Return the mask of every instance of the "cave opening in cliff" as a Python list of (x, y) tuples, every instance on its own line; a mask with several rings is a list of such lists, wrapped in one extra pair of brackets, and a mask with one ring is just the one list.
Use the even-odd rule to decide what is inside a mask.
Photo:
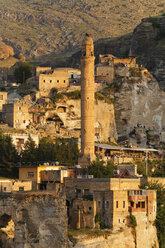
[(1, 247), (9, 247), (5, 245), (10, 244), (12, 243), (10, 242), (13, 242), (15, 235), (15, 226), (14, 222), (11, 217), (11, 216), (7, 214), (3, 214), (0, 218), (0, 241), (3, 246)]
[(63, 122), (58, 115), (54, 114), (56, 115), (49, 116), (46, 120), (46, 122), (50, 124), (53, 123), (57, 126), (60, 127), (64, 126), (64, 123)]

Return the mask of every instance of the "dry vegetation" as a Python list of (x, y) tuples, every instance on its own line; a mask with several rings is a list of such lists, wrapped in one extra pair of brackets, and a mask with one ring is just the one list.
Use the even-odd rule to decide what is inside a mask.
[(111, 37), (115, 37), (123, 35), (133, 31), (133, 30), (143, 17), (158, 15), (164, 12), (165, 6), (164, 0), (93, 0), (78, 0), (61, 0), (57, 1), (53, 0), (5, 0), (0, 0), (0, 19), (1, 21), (0, 32), (7, 43), (12, 45), (16, 50), (23, 51), (28, 56), (40, 56), (54, 52), (57, 54), (62, 51), (73, 51), (81, 41), (85, 32), (91, 32), (95, 40), (100, 38)]

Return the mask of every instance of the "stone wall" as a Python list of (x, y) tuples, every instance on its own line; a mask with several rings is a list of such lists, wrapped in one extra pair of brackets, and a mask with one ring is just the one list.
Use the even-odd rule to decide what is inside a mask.
[(7, 99), (7, 92), (0, 92), (0, 113), (2, 110), (2, 105), (6, 103)]
[(15, 227), (15, 232), (14, 239), (9, 239), (8, 242), (10, 242), (10, 248), (46, 248), (44, 247), (55, 248), (53, 247), (59, 248), (63, 247), (66, 248), (70, 247), (68, 242), (67, 233), (67, 220), (66, 211), (65, 198), (63, 194), (57, 195), (53, 193), (45, 192), (30, 193), (25, 193), (1, 194), (0, 201), (0, 222), (4, 221), (3, 222), (3, 226), (7, 226), (8, 222), (12, 219), (14, 223)]

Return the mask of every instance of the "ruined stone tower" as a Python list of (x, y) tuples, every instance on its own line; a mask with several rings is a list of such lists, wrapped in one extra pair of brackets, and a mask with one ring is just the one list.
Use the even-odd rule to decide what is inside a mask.
[(94, 139), (95, 135), (94, 130), (94, 95), (95, 91), (94, 76), (94, 60), (95, 62), (94, 51), (93, 40), (89, 34), (86, 34), (86, 36), (82, 43), (81, 69), (81, 154), (79, 159), (79, 163), (83, 169), (84, 168), (85, 168), (89, 165), (90, 161), (94, 160), (95, 156), (94, 151)]

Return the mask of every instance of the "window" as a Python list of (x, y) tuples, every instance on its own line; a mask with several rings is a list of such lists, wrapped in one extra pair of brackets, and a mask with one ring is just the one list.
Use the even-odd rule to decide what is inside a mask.
[(92, 210), (92, 207), (89, 207), (89, 210)]
[(52, 80), (50, 80), (50, 83), (52, 83)]
[(24, 191), (24, 187), (19, 187), (19, 191)]
[(84, 189), (84, 193), (85, 195), (89, 194), (89, 189)]
[(125, 208), (125, 201), (123, 201), (123, 208)]
[(26, 123), (26, 120), (23, 120), (23, 123)]
[(0, 100), (3, 100), (3, 95), (0, 95)]
[(136, 203), (136, 208), (139, 208), (140, 207), (140, 203), (139, 201), (137, 205)]
[(3, 190), (6, 191), (6, 187), (5, 186)]
[(109, 201), (106, 201), (106, 208), (109, 208)]
[(34, 172), (28, 172), (28, 177), (30, 178), (34, 177)]
[(116, 201), (116, 208), (118, 208), (118, 201)]
[(66, 82), (64, 79), (64, 84)]
[(57, 83), (59, 83), (59, 80), (57, 80)]
[(18, 107), (18, 110), (21, 110), (21, 107)]
[(123, 223), (125, 223), (125, 219), (123, 219)]
[(76, 193), (79, 194), (81, 193), (81, 189), (76, 189)]
[(120, 219), (118, 219), (118, 223), (120, 223)]
[(131, 207), (134, 207), (134, 203), (135, 202), (131, 201)]
[(145, 202), (140, 203), (142, 204), (142, 208), (145, 208)]
[(45, 80), (42, 81), (45, 83)]
[(156, 206), (154, 204), (154, 212), (156, 212)]

